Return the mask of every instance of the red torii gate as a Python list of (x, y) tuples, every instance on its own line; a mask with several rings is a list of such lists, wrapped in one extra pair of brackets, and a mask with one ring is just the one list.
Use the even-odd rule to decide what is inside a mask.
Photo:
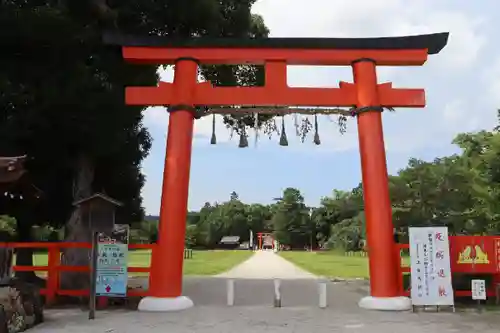
[(275, 245), (275, 240), (272, 234), (273, 233), (258, 232), (257, 235), (258, 245), (257, 249), (260, 250), (264, 249), (263, 248), (263, 242), (265, 237), (271, 237), (272, 241), (272, 248), (274, 251)]
[[(126, 103), (130, 105), (154, 105), (169, 106), (170, 115), (162, 192), (158, 243), (152, 257), (150, 284), (150, 292), (154, 297), (143, 298), (138, 310), (151, 311), (171, 311), (190, 307), (194, 304), (189, 298), (182, 296), (182, 269), (194, 119), (201, 115), (196, 110), (196, 106), (284, 106), (357, 107), (352, 115), (357, 117), (368, 241), (371, 296), (363, 298), (359, 304), (365, 308), (387, 310), (404, 310), (411, 306), (409, 299), (398, 296), (398, 263), (394, 251), (393, 228), (381, 113), (385, 107), (425, 107), (425, 94), (423, 89), (396, 89), (389, 83), (378, 84), (375, 66), (419, 66), (425, 63), (429, 54), (438, 54), (447, 43), (448, 33), (426, 35), (380, 38), (306, 38), (220, 39), (195, 38), (184, 40), (174, 40), (158, 36), (139, 37), (108, 34), (104, 36), (105, 43), (122, 46), (123, 57), (127, 61), (140, 64), (175, 64), (174, 83), (161, 82), (157, 87), (126, 87)], [(265, 64), (265, 87), (215, 87), (209, 82), (197, 83), (199, 64)], [(309, 65), (352, 66), (355, 83), (340, 82), (340, 88), (304, 88), (287, 86), (287, 65)], [(249, 108), (230, 112), (254, 112)]]

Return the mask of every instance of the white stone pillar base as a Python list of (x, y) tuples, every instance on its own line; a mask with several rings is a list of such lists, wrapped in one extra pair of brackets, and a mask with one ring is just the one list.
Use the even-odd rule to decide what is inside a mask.
[(138, 308), (139, 311), (148, 312), (171, 312), (184, 310), (193, 307), (194, 305), (193, 301), (189, 298), (185, 296), (181, 296), (173, 298), (147, 297), (143, 298), (139, 303)]
[(412, 304), (410, 299), (406, 297), (400, 296), (402, 297), (378, 297), (366, 296), (359, 301), (358, 305), (362, 308), (371, 310), (392, 311), (406, 311), (412, 309)]

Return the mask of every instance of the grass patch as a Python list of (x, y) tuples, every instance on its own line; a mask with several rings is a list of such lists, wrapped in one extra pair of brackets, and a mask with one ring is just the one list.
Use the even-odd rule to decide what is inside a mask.
[[(193, 251), (193, 259), (184, 259), (184, 275), (214, 275), (222, 273), (228, 270), (249, 258), (253, 253), (252, 251), (234, 250), (223, 250), (219, 251)], [(151, 250), (135, 250), (129, 252), (129, 266), (136, 267), (149, 267), (151, 260)], [(35, 253), (33, 256), (34, 266), (47, 266), (48, 262), (48, 255), (45, 253)], [(147, 275), (147, 273), (131, 273), (130, 276), (142, 276)], [(42, 277), (46, 276), (46, 272), (36, 272), (37, 275)]]
[(350, 278), (369, 278), (368, 258), (361, 256), (347, 256), (343, 253), (338, 253), (333, 251), (317, 252), (300, 252), (286, 251), (279, 254), (286, 259), (307, 271), (319, 276), (329, 277)]
[(224, 272), (245, 261), (253, 255), (253, 251), (237, 250), (223, 250), (217, 251), (194, 251), (192, 259), (186, 260), (184, 262), (184, 275), (216, 275)]
[[(282, 257), (286, 259), (305, 270), (319, 276), (345, 278), (369, 278), (369, 269), (368, 256), (363, 252), (346, 252), (326, 251), (322, 252), (284, 251), (279, 253)], [(409, 257), (404, 255), (402, 258), (402, 266), (409, 266), (410, 261)]]

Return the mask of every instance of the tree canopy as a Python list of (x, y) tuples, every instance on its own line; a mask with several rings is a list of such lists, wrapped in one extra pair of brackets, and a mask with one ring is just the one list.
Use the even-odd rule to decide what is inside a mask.
[[(49, 223), (55, 226), (66, 225), (66, 239), (74, 241), (86, 241), (91, 235), (81, 222), (78, 210), (72, 207), (72, 202), (89, 196), (95, 192), (102, 192), (124, 203), (125, 208), (118, 211), (117, 222), (124, 223), (141, 220), (143, 213), (140, 192), (145, 180), (140, 167), (152, 144), (150, 135), (142, 123), (142, 107), (124, 105), (124, 86), (157, 85), (157, 66), (131, 65), (123, 61), (120, 48), (102, 44), (102, 33), (111, 29), (125, 33), (144, 35), (152, 34), (177, 37), (212, 36), (254, 37), (267, 35), (268, 31), (260, 17), (251, 14), (250, 9), (255, 0), (237, 1), (231, 0), (171, 1), (91, 0), (74, 1), (64, 0), (6, 0), (0, 2), (0, 36), (5, 47), (0, 57), (0, 156), (28, 155), (26, 166), (31, 181), (44, 194), (40, 200), (33, 200), (19, 190), (11, 196), (0, 196), (0, 213), (16, 217), (19, 240), (30, 241), (32, 225)], [(220, 66), (203, 69), (203, 75), (221, 85), (237, 83), (254, 84), (258, 68), (248, 67)]]

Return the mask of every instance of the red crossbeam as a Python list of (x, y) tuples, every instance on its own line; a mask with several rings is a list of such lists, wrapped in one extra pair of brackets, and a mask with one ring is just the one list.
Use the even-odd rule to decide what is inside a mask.
[[(248, 106), (259, 105), (287, 106), (291, 105), (298, 106), (338, 106), (349, 107), (357, 104), (357, 90), (355, 84), (342, 82), (339, 88), (306, 88), (284, 87), (213, 87), (208, 81), (197, 85), (190, 104), (197, 105), (218, 106), (225, 105), (229, 106), (234, 105)], [(185, 103), (176, 98), (173, 84), (162, 82), (156, 87), (126, 87), (126, 105), (150, 105), (155, 106), (180, 104)], [(391, 83), (378, 84), (380, 104), (386, 107), (425, 107), (425, 93), (423, 89), (393, 89)]]

